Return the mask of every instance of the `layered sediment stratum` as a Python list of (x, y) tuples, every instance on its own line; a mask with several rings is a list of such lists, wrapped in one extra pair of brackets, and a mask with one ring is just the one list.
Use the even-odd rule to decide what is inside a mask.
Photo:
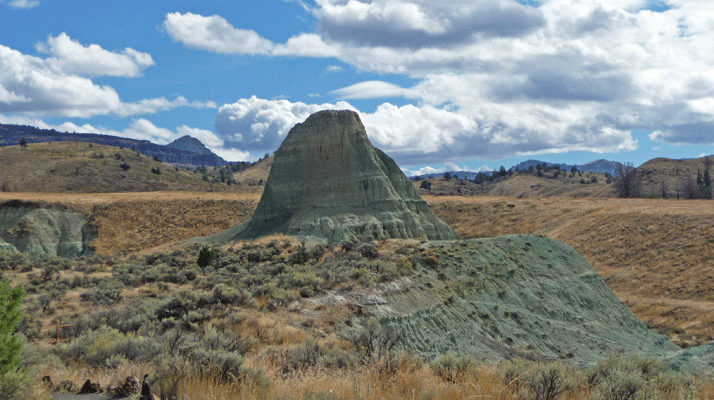
[(411, 182), (389, 156), (372, 146), (357, 113), (350, 111), (322, 111), (312, 115), (304, 122), (293, 127), (277, 152), (261, 200), (252, 218), (243, 224), (216, 236), (214, 241), (245, 239), (279, 233), (296, 236), (315, 236), (333, 243), (341, 243), (352, 237), (377, 239), (400, 238), (418, 238), (432, 240), (458, 239), (456, 233), (432, 213), (427, 204), (417, 193)]

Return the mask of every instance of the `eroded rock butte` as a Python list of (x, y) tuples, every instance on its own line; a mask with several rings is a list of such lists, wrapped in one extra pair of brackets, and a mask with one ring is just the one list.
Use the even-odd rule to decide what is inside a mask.
[(312, 236), (323, 238), (332, 243), (341, 243), (353, 237), (377, 239), (402, 238), (418, 238), (432, 240), (458, 239), (456, 233), (431, 212), (427, 203), (416, 192), (411, 182), (391, 158), (371, 144), (357, 113), (350, 111), (322, 111), (312, 115), (304, 122), (293, 127), (278, 150), (260, 202), (252, 218), (247, 222), (213, 237), (211, 243), (253, 238), (279, 233), (295, 236)]

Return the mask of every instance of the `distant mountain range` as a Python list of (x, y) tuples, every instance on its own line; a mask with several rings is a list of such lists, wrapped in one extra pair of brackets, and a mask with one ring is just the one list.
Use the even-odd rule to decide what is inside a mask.
[(174, 164), (196, 166), (219, 166), (227, 164), (226, 161), (205, 147), (199, 140), (189, 136), (185, 136), (167, 145), (158, 145), (145, 140), (138, 140), (108, 135), (81, 133), (73, 133), (59, 132), (53, 129), (48, 130), (29, 126), (0, 124), (0, 147), (18, 145), (23, 138), (29, 143), (50, 142), (86, 142), (124, 148), (133, 149), (142, 154), (152, 157), (157, 157), (164, 162)]
[(168, 144), (167, 147), (190, 152), (196, 153), (202, 155), (216, 155), (211, 151), (205, 147), (201, 141), (197, 139), (187, 135), (186, 135)]
[[(482, 173), (486, 175), (492, 175), (495, 171), (489, 170), (491, 171), (447, 171), (453, 178), (465, 180), (473, 180), (474, 177)], [(409, 178), (413, 178), (411, 179), (417, 178), (422, 179), (442, 177), (444, 176), (446, 172), (441, 172), (439, 173), (433, 173), (418, 175), (414, 175)]]
[[(510, 170), (527, 170), (532, 167), (535, 168), (539, 165), (545, 164), (547, 168), (557, 167), (565, 171), (571, 171), (574, 167), (580, 172), (593, 172), (606, 173), (614, 176), (617, 170), (618, 166), (623, 164), (618, 162), (601, 159), (581, 165), (573, 165), (552, 163), (538, 160), (528, 160), (520, 163), (510, 168)], [(455, 178), (473, 180), (474, 177), (481, 173), (491, 175), (499, 171), (492, 171), (481, 172), (471, 171), (448, 171), (451, 176)], [(423, 179), (440, 177), (444, 176), (445, 172), (433, 173), (415, 176), (411, 178), (419, 178)]]
[(618, 162), (601, 159), (584, 164), (580, 165), (559, 164), (535, 160), (531, 160), (525, 161), (511, 168), (513, 169), (517, 168), (520, 170), (528, 170), (531, 166), (535, 168), (539, 165), (545, 164), (548, 167), (558, 167), (562, 170), (567, 171), (571, 171), (574, 167), (580, 172), (593, 172), (606, 173), (611, 175), (615, 175), (617, 168), (622, 164)]

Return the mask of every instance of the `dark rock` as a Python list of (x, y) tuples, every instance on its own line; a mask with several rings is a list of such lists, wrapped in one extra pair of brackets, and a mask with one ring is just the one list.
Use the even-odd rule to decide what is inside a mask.
[(381, 240), (391, 238), (415, 238), (433, 240), (459, 239), (454, 231), (431, 212), (427, 203), (417, 193), (412, 183), (390, 157), (372, 146), (357, 113), (350, 111), (322, 111), (312, 115), (304, 122), (293, 127), (276, 153), (262, 197), (252, 218), (245, 223), (206, 240), (215, 243), (254, 238), (279, 233), (296, 236), (315, 236), (333, 243), (342, 243), (354, 237)]
[(143, 381), (141, 387), (141, 391), (140, 395), (139, 400), (158, 400), (158, 396), (155, 395), (151, 393), (151, 391), (149, 383), (147, 382), (148, 374), (146, 374), (143, 379)]
[(54, 385), (50, 376), (43, 376), (42, 379), (42, 383), (50, 390), (54, 389)]
[(79, 394), (83, 394), (102, 393), (103, 391), (101, 388), (100, 384), (95, 382), (94, 383), (89, 379), (87, 379), (79, 392)]
[(142, 388), (142, 384), (136, 377), (132, 376), (128, 376), (125, 381), (123, 385), (115, 389), (114, 392), (117, 395), (127, 397), (133, 396), (139, 394)]

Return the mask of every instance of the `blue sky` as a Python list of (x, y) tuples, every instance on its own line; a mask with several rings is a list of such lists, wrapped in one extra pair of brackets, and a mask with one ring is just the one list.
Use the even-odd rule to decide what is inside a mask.
[(573, 164), (604, 158), (638, 165), (654, 157), (688, 158), (714, 153), (714, 2), (691, 0), (556, 0), (528, 1), (500, 0), (322, 0), (93, 2), (66, 0), (0, 0), (0, 123), (17, 123), (69, 131), (103, 133), (168, 143), (185, 134), (191, 134), (227, 160), (253, 160), (276, 149), (292, 126), (316, 111), (329, 108), (358, 110), (373, 144), (388, 153), (409, 173), (508, 166), (530, 158)]

